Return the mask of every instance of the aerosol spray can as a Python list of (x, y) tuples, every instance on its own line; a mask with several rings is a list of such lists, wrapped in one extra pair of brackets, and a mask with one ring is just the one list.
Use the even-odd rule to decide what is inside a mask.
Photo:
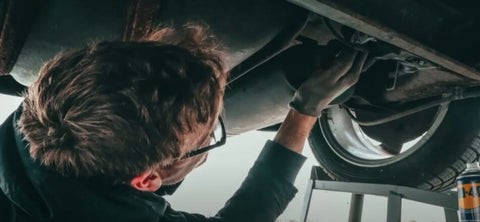
[(467, 163), (467, 166), (464, 172), (457, 177), (458, 200), (459, 206), (459, 222), (480, 222), (480, 167), (478, 162), (473, 163)]

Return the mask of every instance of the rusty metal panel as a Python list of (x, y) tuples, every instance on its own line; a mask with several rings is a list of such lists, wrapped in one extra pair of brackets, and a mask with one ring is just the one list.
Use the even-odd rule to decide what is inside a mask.
[(128, 11), (127, 22), (123, 36), (123, 40), (128, 41), (136, 40), (140, 39), (150, 32), (156, 28), (156, 24), (154, 24), (155, 19), (158, 17), (161, 1), (155, 0), (133, 0), (130, 4)]
[(12, 0), (8, 1), (0, 1), (0, 75), (8, 74), (12, 69), (29, 32), (31, 25), (35, 19), (36, 9), (40, 6), (40, 1), (28, 0), (19, 0), (15, 1)]
[[(383, 22), (393, 20), (373, 18), (375, 12), (385, 15), (390, 14), (398, 19), (401, 24), (407, 24), (411, 26), (417, 26), (420, 24), (409, 24), (401, 19), (397, 13), (405, 13), (405, 9), (414, 9), (419, 6), (412, 5), (408, 8), (394, 8), (388, 7), (393, 3), (376, 0), (360, 1), (340, 0), (286, 0), (292, 3), (340, 23), (403, 49), (411, 53), (426, 59), (442, 67), (468, 78), (475, 80), (480, 80), (480, 72), (476, 69), (438, 51), (420, 42), (415, 38), (405, 33), (408, 27), (403, 28), (388, 26)], [(441, 21), (434, 16), (425, 17), (433, 20), (424, 22), (434, 25)], [(423, 32), (434, 30), (439, 30), (434, 27), (426, 27)], [(377, 11), (371, 9), (372, 6), (378, 6)], [(381, 5), (386, 6), (379, 12)], [(394, 14), (395, 10), (401, 10)], [(404, 2), (414, 2), (412, 1), (401, 1)], [(397, 31), (402, 29), (404, 32)]]

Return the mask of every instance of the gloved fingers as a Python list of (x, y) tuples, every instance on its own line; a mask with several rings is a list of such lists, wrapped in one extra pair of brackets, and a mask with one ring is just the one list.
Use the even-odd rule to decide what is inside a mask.
[(368, 52), (359, 52), (357, 55), (351, 68), (343, 77), (339, 79), (340, 82), (344, 84), (349, 86), (355, 84), (359, 79), (362, 70), (366, 60), (368, 56)]
[(337, 81), (345, 75), (346, 75), (351, 68), (354, 62), (357, 52), (356, 50), (349, 49), (345, 49), (340, 52), (340, 53), (338, 57), (333, 63), (329, 70), (333, 76), (332, 75), (332, 79), (336, 82)]

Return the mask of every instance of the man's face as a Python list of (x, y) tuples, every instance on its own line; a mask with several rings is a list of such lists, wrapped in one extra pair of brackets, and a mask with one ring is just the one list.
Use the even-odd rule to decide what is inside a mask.
[[(183, 180), (188, 173), (205, 162), (208, 154), (207, 152), (201, 154), (190, 157), (185, 159), (173, 161), (165, 167), (160, 170), (160, 174), (162, 179), (162, 185), (168, 185), (175, 184)], [(207, 146), (210, 142), (211, 138), (211, 134), (217, 122), (217, 118), (213, 119), (213, 117), (207, 124), (201, 125), (187, 134), (184, 134), (182, 138), (184, 142), (180, 148), (182, 154), (185, 154), (196, 149)]]
[[(223, 105), (223, 96), (221, 96), (217, 102), (218, 109), (214, 118), (210, 118), (206, 125), (200, 125), (195, 129), (188, 133), (184, 134), (182, 138), (183, 144), (180, 148), (181, 154), (185, 154), (191, 151), (207, 146), (210, 142), (211, 138), (211, 134), (216, 126), (221, 109)], [(202, 164), (206, 161), (208, 154), (207, 152), (201, 154), (190, 157), (185, 159), (174, 161), (170, 163), (167, 162), (167, 166), (162, 168), (159, 172), (161, 176), (163, 185), (170, 185), (175, 184), (183, 180), (189, 172)], [(220, 83), (222, 90), (226, 84), (226, 78), (219, 78)]]

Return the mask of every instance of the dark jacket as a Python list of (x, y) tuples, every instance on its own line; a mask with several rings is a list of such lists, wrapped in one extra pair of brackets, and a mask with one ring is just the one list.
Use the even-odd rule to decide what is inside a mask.
[(304, 161), (304, 157), (286, 149), (270, 141), (268, 142), (246, 178), (234, 195), (214, 217), (207, 217), (197, 214), (192, 214), (173, 210), (167, 201), (160, 195), (154, 193), (138, 191), (128, 186), (112, 185), (94, 180), (86, 180), (64, 177), (42, 167), (38, 162), (31, 159), (28, 150), (28, 144), (23, 140), (16, 127), (16, 122), (21, 112), (17, 110), (0, 126), (0, 221), (4, 222), (15, 221), (26, 221), (30, 222), (39, 221), (80, 221), (84, 222), (91, 221), (143, 221), (147, 222), (164, 221), (258, 221), (266, 222), (273, 221), (281, 214), (297, 191), (292, 185), (297, 173)]

